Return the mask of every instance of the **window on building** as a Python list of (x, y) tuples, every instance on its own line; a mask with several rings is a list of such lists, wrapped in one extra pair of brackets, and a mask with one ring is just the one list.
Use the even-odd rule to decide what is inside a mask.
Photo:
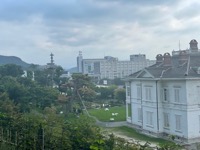
[(141, 99), (141, 86), (139, 84), (137, 87), (137, 99)]
[(175, 102), (180, 102), (180, 89), (179, 88), (175, 88), (174, 90), (174, 94)]
[(131, 105), (132, 104), (128, 103), (128, 117), (132, 118), (130, 117), (132, 117), (132, 112)]
[(166, 88), (164, 88), (163, 91), (163, 100), (165, 101), (169, 101), (169, 90)]
[(151, 87), (145, 87), (145, 90), (146, 100), (152, 100), (151, 89)]
[(169, 114), (167, 113), (165, 113), (163, 114), (164, 118), (164, 126), (165, 128), (169, 128), (170, 124), (169, 126)]
[(141, 122), (142, 120), (142, 109), (140, 108), (138, 108), (138, 122)]
[(146, 120), (146, 124), (152, 126), (153, 126), (153, 112), (151, 112), (147, 111), (146, 114), (146, 118), (147, 116)]
[(131, 85), (127, 85), (126, 90), (127, 96), (130, 96), (130, 91), (131, 93), (130, 86)]
[(181, 115), (175, 115), (176, 126), (176, 130), (180, 131), (181, 129)]

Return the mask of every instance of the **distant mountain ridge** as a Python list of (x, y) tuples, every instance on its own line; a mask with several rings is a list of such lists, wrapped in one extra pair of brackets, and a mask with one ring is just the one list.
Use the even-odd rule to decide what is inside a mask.
[(0, 65), (10, 64), (14, 64), (19, 65), (25, 68), (29, 67), (31, 65), (27, 63), (22, 60), (18, 57), (14, 56), (6, 56), (0, 55)]
[(76, 67), (71, 68), (66, 70), (69, 71), (71, 73), (78, 73), (78, 68)]

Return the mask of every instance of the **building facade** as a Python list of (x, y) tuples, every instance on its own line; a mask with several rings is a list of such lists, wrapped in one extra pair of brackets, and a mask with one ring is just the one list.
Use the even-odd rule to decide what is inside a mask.
[(198, 49), (196, 40), (191, 40), (190, 45), (190, 49), (187, 50), (173, 51), (172, 56), (168, 53), (163, 54), (165, 55), (158, 54), (156, 58), (156, 64), (152, 66), (146, 68), (135, 73), (126, 78), (126, 107), (127, 121), (135, 127), (139, 129), (143, 132), (154, 135), (165, 136), (174, 135), (175, 140), (181, 141), (185, 143), (192, 143), (200, 141), (200, 52)]
[(82, 54), (80, 55), (79, 53), (79, 56), (77, 58), (77, 62), (78, 72), (82, 72), (84, 74), (89, 74), (87, 75), (100, 79), (108, 78), (107, 79), (123, 78), (139, 70), (148, 66), (155, 64), (155, 60), (148, 60), (144, 54), (135, 55), (131, 55), (130, 57), (130, 61), (119, 61), (118, 58), (113, 57), (109, 56), (105, 56), (104, 58), (100, 59), (83, 59)]

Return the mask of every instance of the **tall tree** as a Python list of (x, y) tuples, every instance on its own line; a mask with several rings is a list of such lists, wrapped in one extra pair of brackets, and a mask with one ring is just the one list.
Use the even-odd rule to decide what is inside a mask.
[(114, 95), (115, 99), (119, 100), (117, 101), (123, 103), (124, 105), (126, 98), (126, 90), (123, 88), (119, 88), (114, 91)]
[(0, 66), (0, 75), (3, 76), (7, 76), (18, 77), (24, 74), (22, 67), (14, 64), (5, 64), (7, 65)]

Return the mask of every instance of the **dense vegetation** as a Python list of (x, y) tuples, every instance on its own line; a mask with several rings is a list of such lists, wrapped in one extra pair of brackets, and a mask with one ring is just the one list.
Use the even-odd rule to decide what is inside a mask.
[[(94, 85), (90, 82), (90, 78), (86, 75), (76, 74), (73, 75), (71, 80), (65, 79), (60, 79), (63, 69), (58, 66), (52, 70), (47, 69), (43, 70), (39, 70), (33, 66), (29, 71), (28, 69), (27, 77), (22, 77), (23, 71), (21, 67), (14, 65), (6, 65), (4, 66), (0, 66), (0, 149), (10, 150), (8, 149), (29, 150), (105, 150), (119, 150), (150, 149), (148, 145), (143, 146), (133, 143), (129, 143), (124, 140), (102, 132), (99, 127), (96, 126), (94, 121), (83, 114), (81, 110), (82, 108), (80, 97), (86, 101), (93, 101), (96, 96), (96, 92), (94, 92)], [(34, 78), (32, 73), (34, 69)]]

